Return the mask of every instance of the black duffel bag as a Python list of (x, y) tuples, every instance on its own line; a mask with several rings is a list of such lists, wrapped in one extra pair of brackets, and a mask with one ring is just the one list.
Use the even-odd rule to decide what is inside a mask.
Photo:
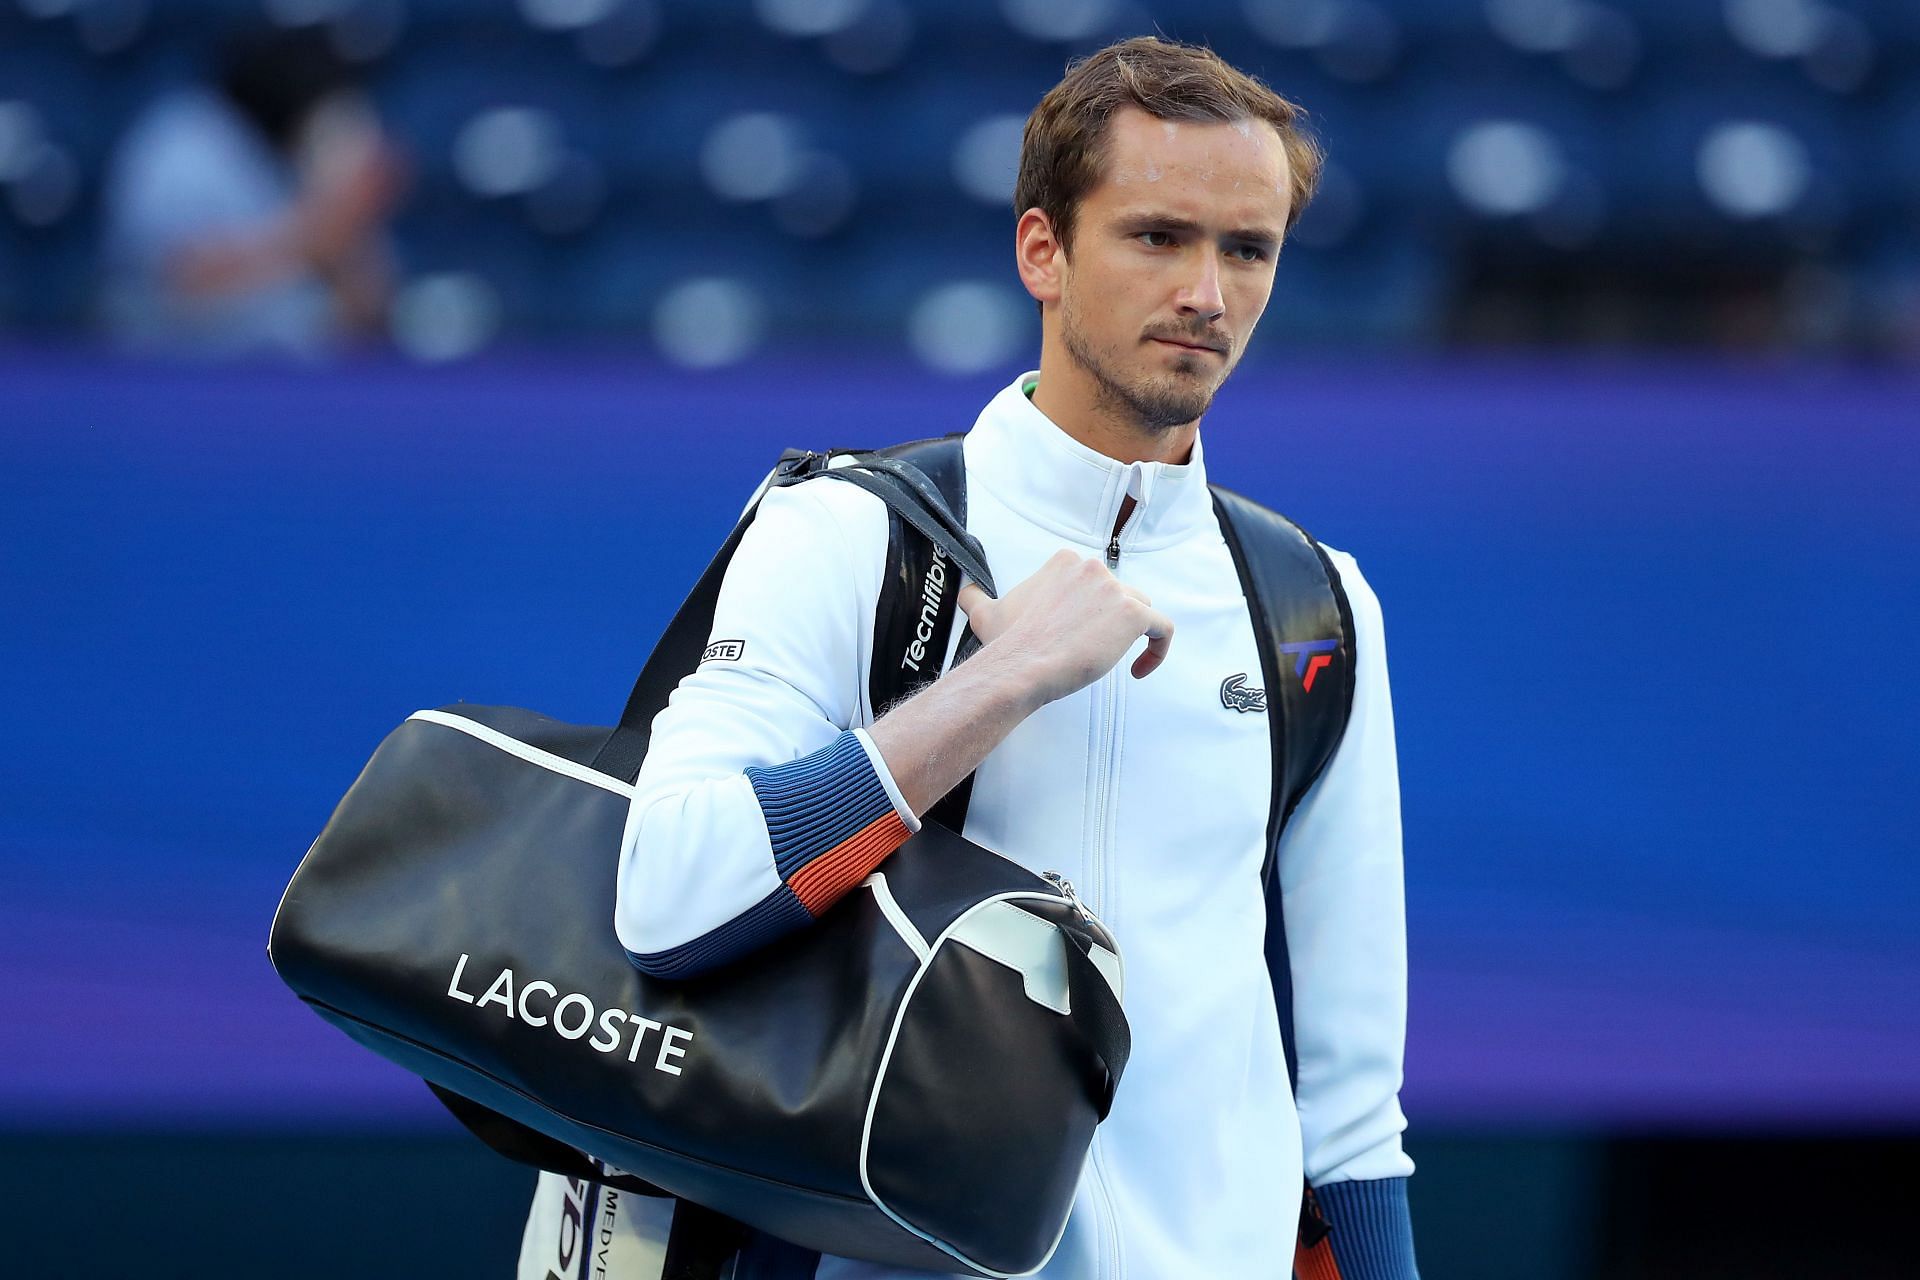
[[(612, 927), (612, 904), (622, 834), (651, 719), (705, 646), (721, 576), (750, 520), (750, 507), (655, 649), (618, 727), (571, 726), (525, 710), (462, 704), (414, 714), (383, 741), (297, 870), (274, 921), (268, 950), (281, 976), (316, 1012), (377, 1053), (424, 1077), (468, 1125), (506, 1151), (567, 1173), (577, 1150), (633, 1176), (603, 1183), (670, 1194), (810, 1249), (900, 1266), (1012, 1276), (1043, 1267), (1062, 1236), (1095, 1126), (1106, 1115), (1129, 1052), (1116, 943), (1058, 877), (1041, 877), (931, 821), (815, 924), (721, 969), (683, 981), (649, 977), (632, 966)], [(826, 473), (870, 489), (991, 592), (981, 551), (918, 472), (879, 455), (824, 473), (808, 455), (782, 461), (775, 484)]]

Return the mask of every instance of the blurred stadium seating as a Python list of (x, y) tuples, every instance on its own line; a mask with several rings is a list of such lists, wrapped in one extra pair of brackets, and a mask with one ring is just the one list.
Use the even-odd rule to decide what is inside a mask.
[(1913, 348), (1920, 287), (1920, 8), (1900, 0), (1195, 0), (1177, 5), (1077, 0), (129, 0), (0, 0), (0, 335), (80, 334), (93, 323), (101, 175), (116, 136), (144, 101), (197, 72), (222, 26), (243, 17), (328, 25), (341, 52), (362, 64), (389, 125), (411, 153), (417, 183), (396, 227), (405, 282), (393, 313), (397, 343), (423, 358), (459, 356), (488, 343), (641, 337), (684, 364), (720, 366), (761, 347), (840, 341), (966, 373), (1005, 362), (1036, 335), (1030, 308), (1008, 269), (1009, 197), (1021, 119), (1073, 54), (1141, 30), (1205, 42), (1307, 106), (1333, 158), (1324, 192), (1290, 246), (1267, 327), (1284, 342), (1400, 344), (1457, 339), (1820, 345), (1867, 352)]

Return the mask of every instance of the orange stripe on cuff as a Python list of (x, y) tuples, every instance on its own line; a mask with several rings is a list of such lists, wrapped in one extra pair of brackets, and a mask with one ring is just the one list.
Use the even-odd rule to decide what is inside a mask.
[(863, 880), (892, 852), (907, 840), (910, 834), (897, 812), (888, 812), (839, 844), (819, 855), (788, 879), (789, 886), (809, 912), (817, 918), (845, 893)]
[(1295, 1280), (1341, 1280), (1341, 1274), (1329, 1240), (1324, 1238), (1312, 1248), (1297, 1248), (1293, 1269)]

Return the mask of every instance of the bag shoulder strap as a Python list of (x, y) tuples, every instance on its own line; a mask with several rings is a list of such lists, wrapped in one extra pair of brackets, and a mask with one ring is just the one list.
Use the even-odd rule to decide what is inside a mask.
[[(767, 489), (828, 477), (853, 483), (873, 493), (888, 506), (891, 527), (909, 526), (926, 542), (963, 567), (990, 593), (995, 593), (980, 545), (966, 533), (963, 518), (954, 516), (940, 490), (915, 464), (914, 444), (873, 454), (852, 450), (809, 451), (785, 450), (773, 471), (672, 618), (636, 680), (616, 728), (590, 764), (596, 770), (632, 783), (649, 744), (651, 724), (683, 676), (697, 667), (706, 645), (725, 573)], [(829, 468), (829, 462), (845, 454), (853, 455), (853, 463)], [(943, 461), (935, 452), (924, 459), (937, 467)], [(903, 542), (896, 533), (889, 543)]]
[[(1236, 492), (1212, 485), (1215, 510), (1242, 584), (1258, 644), (1274, 767), (1262, 878), (1267, 904), (1266, 958), (1277, 1003), (1290, 1083), (1297, 1082), (1298, 1064), (1293, 1015), (1292, 980), (1277, 866), (1279, 844), (1289, 817), (1329, 762), (1343, 737), (1350, 714), (1355, 676), (1352, 614), (1336, 570), (1317, 540), (1288, 518)], [(1222, 698), (1247, 698), (1250, 692), (1222, 687)]]
[[(965, 627), (957, 605), (959, 579), (945, 553), (894, 513), (891, 518), (887, 560), (874, 619), (872, 656), (868, 676), (870, 705), (876, 718), (939, 677), (956, 623)], [(909, 464), (925, 477), (962, 530), (967, 518), (967, 495), (962, 432), (897, 445), (878, 451), (882, 456)], [(974, 777), (970, 774), (933, 806), (926, 816), (953, 831), (963, 831)], [(978, 648), (978, 639), (966, 629), (955, 652), (955, 665)], [(995, 593), (990, 576), (982, 584), (990, 595)], [(978, 582), (981, 576), (969, 568), (967, 573)]]
[[(887, 559), (874, 621), (872, 655), (868, 674), (869, 702), (876, 719), (894, 704), (936, 679), (945, 655), (957, 611), (957, 578), (948, 559), (933, 542), (903, 521), (898, 512), (890, 512)], [(964, 529), (967, 511), (965, 478), (960, 434), (892, 446), (879, 454), (909, 464), (925, 477), (957, 523)]]

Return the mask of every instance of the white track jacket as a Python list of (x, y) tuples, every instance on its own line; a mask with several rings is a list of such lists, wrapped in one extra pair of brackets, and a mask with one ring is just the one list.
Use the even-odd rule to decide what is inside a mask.
[[(965, 439), (968, 522), (1003, 590), (1024, 580), (1061, 547), (1104, 560), (1177, 625), (1168, 660), (1144, 680), (1127, 672), (1138, 646), (1101, 680), (1034, 713), (985, 759), (976, 776), (963, 835), (1035, 870), (1060, 870), (1113, 932), (1123, 950), (1133, 1051), (1110, 1117), (1098, 1130), (1063, 1242), (1041, 1276), (1057, 1280), (1289, 1277), (1303, 1186), (1404, 1178), (1413, 1169), (1400, 1144), (1406, 965), (1398, 782), (1380, 605), (1350, 555), (1329, 549), (1352, 607), (1357, 673), (1351, 719), (1337, 753), (1292, 816), (1278, 858), (1294, 976), (1299, 1080), (1291, 1089), (1263, 947), (1265, 914), (1260, 879), (1272, 776), (1266, 712), (1245, 713), (1223, 702), (1223, 680), (1263, 678), (1250, 616), (1210, 500), (1200, 441), (1185, 465), (1116, 462), (1072, 440), (1029, 401), (1030, 373), (994, 397)], [(882, 502), (852, 485), (818, 481), (768, 492), (726, 575), (711, 639), (740, 641), (685, 678), (656, 722), (625, 835), (615, 914), (620, 939), (645, 967), (696, 967), (722, 938), (729, 954), (810, 918), (791, 909), (781, 870), (806, 859), (805, 836), (769, 820), (783, 767), (818, 751), (848, 790), (885, 788), (893, 847), (917, 826), (864, 729), (883, 709), (867, 705), (867, 678), (890, 524)], [(923, 1276), (829, 1256), (816, 1272), (822, 1280)], [(1109, 554), (1124, 496), (1137, 502)], [(1407, 1274), (1345, 1261), (1347, 1273)], [(867, 873), (859, 866), (834, 877), (850, 887)], [(817, 766), (797, 785), (820, 786)]]

